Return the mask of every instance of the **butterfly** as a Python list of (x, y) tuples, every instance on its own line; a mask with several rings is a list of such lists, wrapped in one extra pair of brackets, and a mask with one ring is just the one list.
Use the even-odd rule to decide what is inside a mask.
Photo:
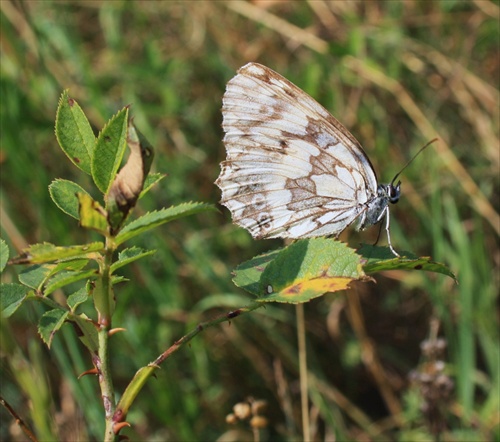
[(398, 202), (401, 192), (401, 181), (395, 182), (399, 175), (421, 151), (435, 140), (423, 147), (403, 168), (389, 184), (378, 184), (374, 168), (360, 144), (350, 132), (323, 107), (306, 93), (278, 73), (258, 63), (249, 63), (238, 70), (237, 75), (228, 82), (222, 106), (224, 136), (227, 158), (221, 164), (221, 172), (216, 182), (222, 193), (221, 203), (230, 210), (234, 222), (248, 230), (254, 238), (286, 238), (295, 239), (322, 236), (337, 236), (353, 222), (358, 231), (385, 220), (389, 248), (395, 256), (399, 256), (391, 244), (389, 206)]

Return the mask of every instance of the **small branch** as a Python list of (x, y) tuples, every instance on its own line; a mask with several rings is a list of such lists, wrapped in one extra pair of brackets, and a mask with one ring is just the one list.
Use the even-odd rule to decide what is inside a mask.
[(139, 369), (125, 390), (115, 410), (112, 421), (115, 426), (126, 419), (127, 414), (130, 407), (146, 382), (166, 359), (168, 358), (182, 347), (189, 342), (197, 335), (204, 330), (224, 322), (228, 322), (235, 318), (244, 314), (265, 306), (264, 303), (255, 302), (245, 307), (239, 308), (223, 314), (211, 320), (198, 324), (195, 329), (178, 340), (158, 357), (155, 361)]
[(205, 329), (219, 324), (224, 322), (228, 322), (237, 317), (250, 312), (264, 306), (265, 304), (256, 302), (248, 306), (237, 309), (221, 315), (211, 320), (198, 324), (196, 328), (189, 333), (178, 340), (169, 348), (158, 357), (152, 364), (158, 366), (174, 353), (191, 340), (198, 334)]
[(0, 404), (1, 404), (6, 408), (10, 415), (14, 418), (16, 422), (20, 427), (29, 439), (33, 442), (38, 442), (37, 438), (36, 437), (28, 427), (24, 421), (19, 416), (16, 412), (6, 400), (1, 396), (0, 397)]

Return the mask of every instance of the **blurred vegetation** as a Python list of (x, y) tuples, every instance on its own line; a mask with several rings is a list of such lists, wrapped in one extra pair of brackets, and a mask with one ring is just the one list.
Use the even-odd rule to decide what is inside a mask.
[[(446, 263), (458, 274), (459, 286), (449, 278), (415, 272), (392, 272), (337, 296), (327, 295), (305, 305), (312, 424), (316, 440), (499, 440), (499, 347), (498, 330), (499, 242), (499, 2), (473, 1), (328, 2), (324, 1), (185, 2), (69, 1), (18, 2), (1, 1), (1, 235), (14, 250), (42, 240), (66, 246), (92, 239), (51, 203), (46, 186), (56, 177), (75, 179), (89, 189), (57, 146), (53, 127), (58, 98), (67, 87), (97, 128), (120, 108), (130, 103), (135, 123), (156, 148), (154, 170), (170, 174), (135, 210), (141, 212), (187, 201), (218, 202), (219, 191), (214, 184), (223, 155), (220, 107), (226, 82), (248, 61), (258, 61), (278, 71), (314, 97), (350, 129), (366, 149), (382, 182), (387, 182), (417, 149), (435, 136), (440, 139), (404, 171), (401, 202), (392, 210), (392, 239), (396, 249), (408, 249)], [(225, 419), (235, 403), (250, 397), (267, 400), (269, 425), (261, 435), (262, 440), (301, 440), (295, 308), (288, 305), (272, 305), (205, 331), (172, 358), (142, 392), (128, 419), (134, 426), (123, 432), (133, 440), (252, 440), (248, 425), (230, 426)], [(159, 249), (155, 256), (127, 269), (131, 282), (118, 287), (115, 326), (128, 329), (111, 340), (116, 390), (122, 391), (138, 367), (145, 365), (200, 322), (249, 302), (248, 295), (232, 286), (231, 271), (240, 262), (279, 245), (281, 241), (254, 241), (245, 230), (233, 226), (226, 210), (173, 222), (137, 245)], [(24, 309), (1, 323), (1, 393), (42, 440), (100, 440), (104, 423), (96, 379), (75, 379), (92, 364), (70, 327), (64, 327), (49, 353), (37, 335), (36, 324), (42, 310)], [(19, 440), (19, 430), (2, 406), (0, 410), (0, 440)], [(375, 240), (377, 228), (359, 234), (348, 229), (341, 238), (353, 245)], [(437, 358), (445, 364), (439, 380), (432, 361)], [(13, 268), (4, 280), (16, 279)]]

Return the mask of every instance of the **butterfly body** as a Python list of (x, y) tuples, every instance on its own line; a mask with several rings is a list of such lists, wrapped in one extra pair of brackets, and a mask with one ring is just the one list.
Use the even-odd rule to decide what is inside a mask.
[(386, 219), (388, 233), (389, 203), (396, 203), (400, 195), (400, 184), (378, 184), (373, 166), (359, 143), (342, 124), (306, 93), (274, 71), (257, 63), (249, 63), (241, 68), (236, 76), (229, 81), (223, 100), (223, 127), (227, 158), (221, 164), (221, 173), (216, 183), (222, 190), (221, 203), (231, 211), (234, 222), (248, 230), (256, 238), (304, 238), (320, 236), (337, 236), (350, 225), (356, 222), (357, 228), (362, 229)]
[(358, 223), (357, 230), (363, 230), (367, 227), (374, 225), (381, 221), (386, 214), (388, 214), (389, 203), (395, 204), (399, 201), (400, 193), (400, 183), (396, 187), (392, 184), (379, 184), (377, 191), (377, 196), (373, 198), (368, 202), (366, 211), (361, 215)]

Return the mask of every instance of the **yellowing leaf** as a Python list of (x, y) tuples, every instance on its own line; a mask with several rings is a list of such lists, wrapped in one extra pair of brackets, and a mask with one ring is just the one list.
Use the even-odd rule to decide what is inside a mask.
[(264, 302), (280, 302), (297, 303), (306, 302), (325, 293), (346, 289), (351, 281), (368, 279), (363, 272), (360, 261), (360, 257), (343, 243), (332, 239), (322, 238), (314, 238), (296, 242), (281, 251), (265, 268), (260, 278), (259, 301)]
[[(279, 302), (297, 303), (309, 301), (309, 300), (328, 292), (334, 292), (346, 289), (349, 287), (349, 283), (356, 278), (336, 277), (327, 277), (329, 276), (316, 279), (311, 279), (297, 280), (291, 285), (282, 289), (277, 293), (271, 293), (264, 298), (266, 302), (274, 301)], [(272, 286), (267, 287), (268, 292), (272, 290)]]

